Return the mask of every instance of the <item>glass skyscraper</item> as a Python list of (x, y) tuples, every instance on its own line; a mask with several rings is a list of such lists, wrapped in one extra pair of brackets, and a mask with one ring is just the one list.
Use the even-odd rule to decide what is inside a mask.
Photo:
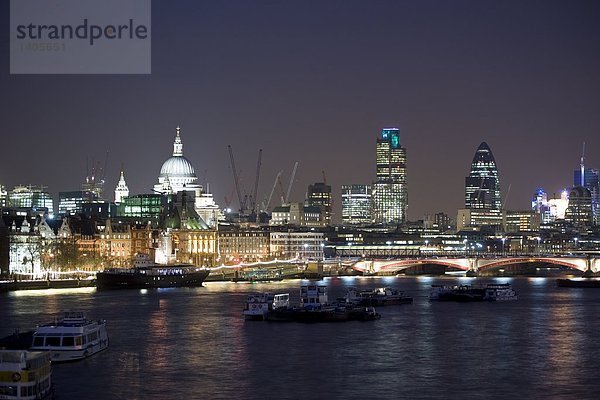
[(342, 224), (359, 225), (366, 225), (372, 223), (372, 190), (371, 185), (352, 184), (354, 185), (341, 185), (342, 199)]
[(582, 168), (574, 171), (574, 187), (580, 186), (589, 190), (591, 195), (593, 222), (596, 225), (600, 223), (600, 211), (599, 207), (600, 197), (600, 187), (599, 170), (592, 168), (584, 168), (582, 159)]
[(398, 128), (384, 128), (377, 140), (376, 155), (376, 163), (377, 167), (376, 176), (376, 180), (373, 186), (372, 199), (373, 197), (373, 218), (375, 223), (400, 223), (406, 221), (407, 203), (406, 162), (406, 149), (401, 146), (400, 141), (400, 133)]
[(495, 160), (491, 150), (486, 142), (482, 142), (475, 153), (471, 166), (470, 173), (465, 179), (465, 209), (478, 209), (501, 210), (502, 206), (501, 202), (500, 185), (499, 176)]

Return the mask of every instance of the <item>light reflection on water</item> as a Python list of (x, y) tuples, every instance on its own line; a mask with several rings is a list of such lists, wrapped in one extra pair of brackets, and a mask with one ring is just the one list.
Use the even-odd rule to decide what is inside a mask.
[[(344, 278), (325, 279), (318, 283), (329, 286), (330, 298), (342, 297), (347, 287), (363, 289), (384, 286), (395, 287), (414, 297), (414, 304), (378, 309), (383, 319), (373, 322), (351, 322), (340, 324), (281, 324), (243, 321), (241, 311), (247, 294), (253, 292), (290, 293), (292, 302), (299, 301), (299, 286), (309, 282), (304, 280), (252, 284), (208, 282), (203, 288), (138, 291), (132, 290), (96, 292), (92, 289), (69, 289), (27, 295), (23, 292), (0, 295), (0, 335), (7, 335), (15, 328), (27, 329), (65, 309), (83, 309), (90, 317), (107, 319), (111, 344), (110, 349), (82, 362), (53, 366), (57, 393), (63, 399), (105, 399), (230, 398), (250, 399), (267, 398), (422, 398), (527, 398), (594, 398), (597, 391), (596, 373), (600, 363), (600, 345), (596, 339), (600, 324), (596, 316), (600, 298), (600, 290), (557, 288), (553, 278), (458, 279), (454, 277)], [(492, 303), (429, 303), (428, 296), (432, 284), (484, 283), (509, 281), (519, 294), (519, 301)]]

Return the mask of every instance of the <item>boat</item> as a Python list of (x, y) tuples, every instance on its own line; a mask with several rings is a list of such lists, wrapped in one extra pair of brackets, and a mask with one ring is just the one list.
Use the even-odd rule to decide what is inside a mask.
[(479, 301), (483, 301), (484, 297), (484, 290), (480, 288), (475, 288), (470, 285), (460, 285), (456, 286), (432, 286), (432, 291), (430, 295), (430, 300), (445, 301), (470, 302)]
[(600, 288), (600, 279), (588, 278), (578, 278), (576, 279), (562, 278), (556, 280), (558, 288), (559, 287), (585, 288)]
[(51, 360), (50, 353), (46, 351), (6, 350), (0, 350), (0, 399), (10, 400), (15, 399), (33, 400), (34, 399), (52, 399), (54, 396), (53, 384), (51, 374)]
[(433, 285), (429, 300), (438, 301), (477, 302), (482, 301), (498, 301), (517, 300), (518, 296), (509, 283), (504, 284), (489, 284), (485, 287), (477, 287), (470, 285), (447, 286)]
[(244, 309), (243, 314), (246, 320), (255, 320), (261, 321), (266, 319), (267, 312), (272, 309), (274, 297), (274, 295), (270, 293), (261, 293), (257, 294), (252, 294), (247, 297)]
[(300, 305), (296, 307), (289, 306), (289, 294), (281, 295), (280, 299), (275, 294), (274, 305), (267, 313), (266, 320), (274, 322), (334, 322), (357, 321), (368, 321), (375, 320), (380, 318), (380, 314), (376, 312), (374, 307), (366, 307), (348, 303), (329, 303), (328, 298), (327, 287), (319, 285), (303, 285), (300, 289)]
[(510, 301), (519, 299), (516, 293), (509, 283), (505, 283), (503, 284), (488, 284), (485, 289), (484, 300), (489, 301)]
[(11, 334), (7, 336), (0, 339), (0, 349), (13, 350), (26, 350), (30, 348), (32, 343), (33, 338), (34, 330), (30, 330), (23, 332), (17, 329)]
[(109, 340), (106, 328), (106, 321), (102, 320), (87, 320), (83, 312), (74, 312), (70, 311), (65, 313), (63, 318), (52, 323), (44, 324), (38, 326), (33, 336), (33, 342), (30, 350), (45, 351), (49, 351), (53, 362), (57, 362), (74, 361), (86, 358), (108, 348), (109, 344)]
[(370, 290), (359, 290), (355, 288), (349, 288), (344, 299), (345, 302), (364, 306), (382, 306), (389, 305), (410, 304), (414, 301), (411, 297), (403, 295), (404, 293), (395, 289), (387, 287), (383, 287)]
[(210, 273), (210, 269), (200, 268), (190, 264), (185, 264), (163, 265), (152, 263), (146, 255), (137, 255), (132, 268), (114, 268), (105, 270), (96, 274), (96, 285), (98, 290), (110, 289), (133, 288), (139, 289), (148, 288), (196, 287), (201, 286)]

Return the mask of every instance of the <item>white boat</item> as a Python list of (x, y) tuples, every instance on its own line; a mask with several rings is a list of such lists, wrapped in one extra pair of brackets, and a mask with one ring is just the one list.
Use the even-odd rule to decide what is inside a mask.
[(253, 320), (262, 321), (267, 319), (267, 315), (270, 311), (278, 309), (285, 309), (289, 308), (289, 293), (281, 294), (273, 294), (266, 292), (265, 293), (251, 294), (247, 298), (243, 312), (246, 320)]
[(0, 350), (0, 399), (12, 400), (13, 399), (23, 399), (27, 400), (40, 399), (48, 399), (53, 398), (53, 387), (51, 375), (51, 365), (50, 354), (46, 352), (19, 350)]
[(87, 320), (82, 312), (66, 312), (63, 319), (49, 324), (39, 325), (34, 334), (31, 350), (45, 350), (50, 352), (52, 362), (74, 361), (86, 358), (108, 348), (109, 341), (106, 329), (106, 321), (102, 320)]
[(488, 284), (485, 290), (484, 300), (493, 301), (504, 301), (517, 300), (518, 298), (517, 294), (512, 288), (510, 284), (506, 283), (507, 284)]
[(268, 312), (272, 307), (273, 302), (274, 298), (273, 294), (269, 293), (259, 293), (257, 294), (252, 294), (247, 297), (244, 309), (243, 314), (246, 320), (265, 320)]

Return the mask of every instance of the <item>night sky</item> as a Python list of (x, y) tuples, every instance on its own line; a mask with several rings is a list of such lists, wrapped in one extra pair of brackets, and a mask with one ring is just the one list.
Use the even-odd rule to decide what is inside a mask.
[(302, 201), (308, 184), (322, 180), (322, 169), (333, 188), (338, 221), (341, 184), (373, 182), (375, 175), (375, 141), (382, 127), (400, 127), (401, 141), (408, 153), (409, 219), (420, 219), (425, 212), (445, 211), (455, 218), (457, 209), (464, 206), (464, 179), (475, 151), (482, 140), (490, 144), (499, 168), (504, 199), (511, 184), (506, 206), (511, 209), (527, 209), (534, 190), (541, 186), (551, 194), (571, 185), (585, 140), (588, 167), (600, 166), (600, 1), (329, 1), (154, 1), (152, 11), (152, 75), (9, 75), (9, 1), (0, 2), (2, 33), (0, 39), (0, 183), (10, 188), (17, 184), (45, 184), (51, 192), (77, 190), (86, 175), (86, 159), (103, 162), (108, 150), (107, 187), (112, 194), (122, 162), (131, 194), (150, 193), (164, 160), (171, 156), (176, 125), (181, 125), (185, 156), (191, 160), (201, 181), (208, 181), (219, 205), (234, 189), (227, 147), (231, 143), (246, 191), (252, 190), (258, 149), (264, 149), (259, 198), (267, 197), (279, 169), (286, 187), (295, 160), (300, 162), (291, 200)]

